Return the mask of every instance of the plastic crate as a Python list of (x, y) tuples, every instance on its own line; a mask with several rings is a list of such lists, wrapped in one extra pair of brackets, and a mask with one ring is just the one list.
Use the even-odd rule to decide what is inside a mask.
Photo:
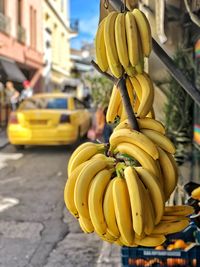
[(157, 250), (149, 248), (141, 248), (143, 247), (136, 248), (122, 247), (121, 254), (122, 252), (122, 266), (125, 267), (200, 267), (200, 246), (193, 243), (185, 250), (175, 250), (171, 251), (165, 250)]
[(155, 250), (154, 248), (140, 247), (135, 248), (127, 247), (122, 247), (121, 252), (122, 266), (125, 267), (200, 267), (200, 245), (196, 243), (196, 238), (199, 233), (195, 225), (193, 223), (182, 232), (176, 234), (170, 235), (167, 238), (166, 245), (170, 244), (174, 239), (182, 239), (187, 242), (192, 243), (184, 250), (179, 249), (170, 251), (168, 250)]

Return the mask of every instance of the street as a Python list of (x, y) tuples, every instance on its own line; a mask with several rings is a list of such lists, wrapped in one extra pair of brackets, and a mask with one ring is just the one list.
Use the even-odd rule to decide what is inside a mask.
[(67, 162), (72, 151), (75, 149), (76, 145), (71, 146), (53, 147), (29, 147), (24, 150), (18, 152), (10, 144), (4, 148), (0, 150), (0, 267), (70, 267), (77, 266), (88, 267), (119, 266), (120, 249), (103, 242), (93, 234), (87, 235), (82, 233), (76, 220), (69, 214), (64, 205), (63, 198), (63, 190), (67, 178), (66, 176)]

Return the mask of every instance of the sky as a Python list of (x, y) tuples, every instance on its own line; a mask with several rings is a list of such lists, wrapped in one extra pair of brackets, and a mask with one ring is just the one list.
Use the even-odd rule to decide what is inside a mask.
[(79, 21), (79, 33), (77, 37), (71, 39), (71, 47), (74, 48), (79, 49), (81, 48), (81, 44), (85, 41), (89, 42), (93, 42), (94, 38), (97, 28), (99, 16), (99, 5), (100, 1), (98, 0), (71, 0), (70, 3), (70, 15), (71, 19), (78, 19)]

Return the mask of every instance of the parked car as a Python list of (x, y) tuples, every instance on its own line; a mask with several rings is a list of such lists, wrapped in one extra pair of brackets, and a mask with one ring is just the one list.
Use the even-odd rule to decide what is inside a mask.
[(64, 93), (46, 93), (44, 94), (37, 94), (30, 98), (24, 100), (16, 111), (11, 113), (9, 120), (7, 131), (10, 143), (14, 145), (18, 148), (21, 148), (25, 145), (57, 145), (70, 144), (75, 142), (80, 138), (87, 134), (87, 132), (91, 124), (91, 114), (85, 106), (83, 102), (72, 96)]

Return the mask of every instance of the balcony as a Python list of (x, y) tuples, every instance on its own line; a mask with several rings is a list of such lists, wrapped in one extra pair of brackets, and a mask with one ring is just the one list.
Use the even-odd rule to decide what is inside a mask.
[(18, 25), (17, 30), (17, 40), (22, 43), (25, 43), (26, 39), (26, 30), (20, 25)]
[(77, 19), (74, 19), (70, 20), (70, 28), (72, 32), (78, 33), (79, 29), (79, 20)]
[(8, 34), (10, 33), (10, 18), (6, 16), (2, 13), (0, 11), (0, 31), (5, 33)]

